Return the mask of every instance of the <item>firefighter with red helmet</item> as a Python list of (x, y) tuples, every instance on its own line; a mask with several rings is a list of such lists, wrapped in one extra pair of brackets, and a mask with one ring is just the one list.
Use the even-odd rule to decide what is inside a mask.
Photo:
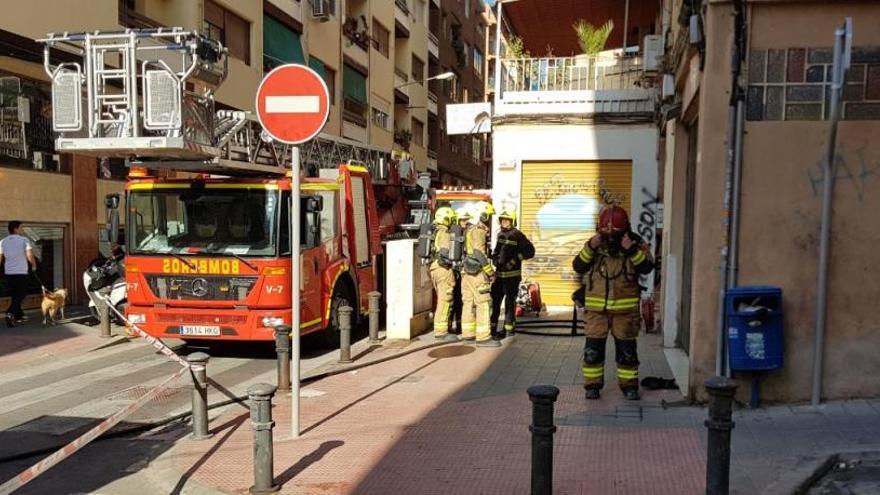
[(583, 277), (584, 289), (584, 312), (585, 344), (583, 369), (587, 399), (598, 399), (604, 383), (604, 366), (607, 335), (611, 333), (615, 341), (618, 383), (627, 400), (639, 400), (637, 338), (641, 323), (639, 311), (640, 289), (638, 282), (639, 275), (649, 273), (653, 268), (653, 260), (647, 244), (636, 234), (632, 232), (626, 211), (618, 205), (608, 205), (600, 211), (597, 228), (598, 233), (588, 240), (573, 261), (573, 270)]

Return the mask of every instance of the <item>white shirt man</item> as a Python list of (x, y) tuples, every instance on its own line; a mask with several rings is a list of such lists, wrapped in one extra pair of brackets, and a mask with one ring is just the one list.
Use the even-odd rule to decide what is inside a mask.
[(3, 268), (11, 297), (10, 305), (6, 313), (6, 320), (7, 326), (14, 326), (14, 323), (25, 321), (25, 316), (22, 310), (21, 305), (27, 293), (28, 275), (29, 266), (36, 270), (36, 263), (31, 242), (22, 235), (22, 224), (18, 221), (11, 221), (8, 226), (9, 236), (0, 241), (0, 264)]

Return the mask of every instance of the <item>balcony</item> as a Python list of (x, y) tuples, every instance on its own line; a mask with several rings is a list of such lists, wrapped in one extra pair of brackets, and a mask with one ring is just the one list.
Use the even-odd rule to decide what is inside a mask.
[(430, 32), (428, 34), (429, 42), (428, 46), (430, 54), (434, 56), (435, 58), (439, 59), (439, 41), (436, 35)]
[(410, 10), (408, 4), (408, 0), (395, 0), (395, 37), (400, 38), (408, 38), (410, 34), (411, 24)]
[(428, 95), (427, 106), (428, 111), (435, 115), (439, 114), (438, 113), (438, 98), (436, 94), (428, 90), (427, 97)]
[(408, 104), (409, 100), (409, 93), (408, 76), (405, 70), (395, 67), (394, 73), (395, 103)]
[(495, 95), (495, 114), (499, 116), (509, 114), (601, 114), (612, 113), (635, 114), (654, 113), (655, 90), (639, 87), (643, 72), (642, 58), (635, 56), (620, 57), (614, 54), (609, 55), (550, 58), (502, 59), (500, 95)]

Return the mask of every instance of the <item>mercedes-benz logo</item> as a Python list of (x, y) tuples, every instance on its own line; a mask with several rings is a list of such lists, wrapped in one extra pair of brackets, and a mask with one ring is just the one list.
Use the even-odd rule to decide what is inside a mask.
[(199, 297), (203, 297), (208, 294), (208, 281), (202, 278), (197, 278), (192, 281), (191, 288), (191, 292), (194, 296)]

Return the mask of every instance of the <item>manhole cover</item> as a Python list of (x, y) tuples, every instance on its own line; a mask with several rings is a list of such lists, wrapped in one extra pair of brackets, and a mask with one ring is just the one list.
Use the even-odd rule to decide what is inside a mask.
[(434, 349), (429, 352), (428, 356), (432, 358), (449, 358), (461, 356), (469, 354), (475, 351), (473, 347), (461, 345), (456, 345), (452, 346), (445, 346)]
[(880, 453), (864, 453), (863, 455), (843, 457), (831, 466), (831, 469), (806, 492), (807, 495), (871, 495), (880, 493)]

